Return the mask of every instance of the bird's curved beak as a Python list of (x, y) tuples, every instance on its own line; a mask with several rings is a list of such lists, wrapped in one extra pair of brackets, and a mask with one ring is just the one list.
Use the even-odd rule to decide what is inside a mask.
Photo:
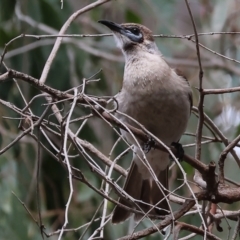
[(111, 30), (114, 32), (117, 32), (121, 34), (126, 35), (126, 31), (121, 25), (110, 21), (104, 20), (99, 20), (98, 22), (106, 26)]

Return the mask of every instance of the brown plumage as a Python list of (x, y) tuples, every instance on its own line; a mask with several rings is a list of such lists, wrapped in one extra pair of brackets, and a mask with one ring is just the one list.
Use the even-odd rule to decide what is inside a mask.
[[(164, 143), (169, 146), (174, 142), (178, 142), (186, 127), (190, 114), (192, 93), (188, 83), (183, 77), (178, 75), (166, 62), (156, 46), (152, 33), (148, 28), (142, 25), (133, 23), (119, 24), (104, 20), (99, 22), (109, 27), (112, 30), (118, 46), (122, 51), (125, 57), (125, 65), (122, 89), (117, 98), (119, 111), (131, 117), (141, 124)], [(140, 201), (135, 201), (139, 207), (132, 203), (121, 198), (119, 202), (132, 208), (133, 207), (146, 213), (151, 209), (150, 213), (155, 214), (164, 215), (169, 213), (170, 207), (167, 200), (168, 188), (168, 173), (169, 157), (168, 153), (161, 151), (152, 148), (149, 152), (145, 154), (147, 162), (144, 160), (144, 156), (142, 150), (144, 143), (138, 140), (138, 144), (129, 133), (125, 131), (121, 131), (123, 135), (129, 143), (134, 145), (134, 152), (133, 161), (124, 186), (125, 192), (135, 199)], [(132, 213), (116, 205), (112, 219), (112, 223), (118, 223), (126, 220)], [(124, 115), (119, 113), (115, 115), (123, 122), (139, 127), (139, 125)], [(135, 214), (135, 220), (140, 220), (143, 214)]]

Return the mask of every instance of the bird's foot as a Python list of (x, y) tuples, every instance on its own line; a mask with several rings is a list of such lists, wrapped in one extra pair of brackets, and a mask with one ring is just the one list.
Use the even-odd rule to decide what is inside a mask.
[[(178, 161), (182, 161), (184, 156), (184, 150), (182, 146), (179, 142), (174, 142), (170, 145), (173, 146), (176, 150), (176, 155), (175, 153), (176, 157), (180, 160)], [(171, 157), (171, 156), (169, 157), (173, 160)]]
[(151, 149), (152, 148), (154, 148), (155, 144), (156, 144), (154, 139), (151, 137), (149, 137), (148, 141), (143, 144), (143, 150), (146, 155)]

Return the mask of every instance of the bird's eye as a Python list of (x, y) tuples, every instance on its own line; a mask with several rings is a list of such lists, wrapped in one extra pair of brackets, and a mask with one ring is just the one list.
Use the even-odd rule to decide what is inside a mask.
[(139, 35), (140, 31), (138, 28), (132, 28), (130, 31), (135, 35)]

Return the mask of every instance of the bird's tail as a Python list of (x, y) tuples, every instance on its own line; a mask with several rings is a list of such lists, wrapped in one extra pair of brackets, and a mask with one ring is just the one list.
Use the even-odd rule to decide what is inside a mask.
[[(167, 192), (164, 190), (161, 191), (159, 187), (154, 181), (146, 179), (147, 180), (143, 180), (140, 173), (139, 173), (137, 165), (133, 162), (132, 163), (124, 187), (125, 192), (135, 199), (142, 201), (143, 203), (136, 202), (140, 208), (140, 209), (136, 207), (136, 205), (127, 201), (122, 198), (119, 198), (118, 202), (126, 206), (147, 212), (151, 209), (151, 205), (156, 205), (157, 208), (155, 208), (149, 212), (152, 214), (164, 215), (168, 214), (169, 206), (165, 197)], [(122, 222), (129, 218), (132, 213), (129, 211), (124, 209), (119, 206), (116, 206), (113, 213), (112, 222), (114, 224)], [(162, 171), (161, 171), (158, 177), (159, 182), (164, 186), (164, 188), (168, 189), (168, 168)], [(139, 221), (143, 215), (141, 214), (135, 214), (134, 217), (135, 221)]]

